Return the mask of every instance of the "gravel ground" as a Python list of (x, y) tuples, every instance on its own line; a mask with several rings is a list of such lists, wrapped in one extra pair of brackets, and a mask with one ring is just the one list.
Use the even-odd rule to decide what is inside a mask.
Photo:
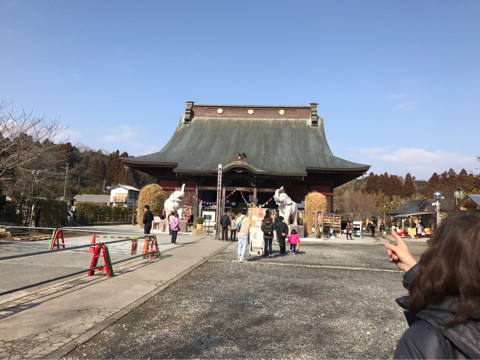
[[(302, 254), (272, 257), (271, 259), (253, 258), (247, 263), (236, 263), (236, 244), (232, 244), (229, 248), (189, 274), (69, 354), (68, 358), (391, 358), (397, 341), (407, 326), (401, 310), (393, 299), (406, 293), (401, 284), (402, 274), (388, 261), (382, 243), (365, 245), (323, 244), (302, 245)], [(410, 245), (414, 254), (419, 255), (425, 250), (425, 244)]]

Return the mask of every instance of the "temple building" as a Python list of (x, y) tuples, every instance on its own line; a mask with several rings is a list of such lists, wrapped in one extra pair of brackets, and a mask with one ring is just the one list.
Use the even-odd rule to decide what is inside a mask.
[[(196, 104), (192, 101), (187, 101), (185, 113), (181, 115), (177, 128), (171, 139), (159, 152), (143, 156), (121, 159), (130, 168), (155, 176), (159, 185), (165, 190), (171, 191), (185, 183), (187, 191), (195, 192), (195, 198), (206, 203), (214, 202), (217, 195), (217, 169), (219, 164), (223, 164), (223, 193), (227, 200), (227, 207), (242, 207), (247, 200), (264, 205), (273, 195), (274, 191), (282, 186), (293, 200), (300, 203), (309, 192), (318, 191), (327, 197), (330, 209), (333, 210), (333, 189), (368, 172), (370, 166), (351, 162), (334, 156), (328, 144), (324, 129), (323, 118), (317, 115), (317, 103), (312, 103), (308, 106), (209, 105)], [(275, 207), (275, 202), (271, 201), (266, 207)]]

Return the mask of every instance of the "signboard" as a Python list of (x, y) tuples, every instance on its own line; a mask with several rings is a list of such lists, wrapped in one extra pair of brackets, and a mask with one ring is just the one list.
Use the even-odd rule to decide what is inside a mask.
[(341, 230), (341, 215), (333, 215), (333, 227), (335, 232), (340, 232)]
[(250, 253), (254, 253), (263, 254), (264, 241), (263, 237), (263, 233), (261, 229), (262, 220), (263, 220), (267, 210), (268, 209), (254, 208), (249, 209), (250, 227), (249, 237), (250, 239)]

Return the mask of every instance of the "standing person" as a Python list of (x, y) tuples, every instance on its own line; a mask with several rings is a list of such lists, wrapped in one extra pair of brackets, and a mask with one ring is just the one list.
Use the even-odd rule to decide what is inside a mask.
[(382, 221), (381, 226), (380, 224), (379, 230), (382, 234), (382, 237), (385, 237), (386, 233), (386, 229), (384, 221)]
[(172, 219), (170, 223), (171, 235), (172, 233), (171, 239), (171, 243), (176, 244), (177, 235), (180, 229), (179, 226), (179, 221), (178, 214), (175, 214)]
[(272, 245), (274, 229), (274, 224), (272, 219), (268, 210), (267, 211), (262, 221), (261, 228), (261, 229), (263, 233), (264, 241), (264, 256), (267, 257), (272, 257)]
[(224, 240), (228, 241), (228, 228), (231, 223), (231, 221), (227, 214), (223, 214), (220, 219), (220, 223), (222, 230), (222, 240)]
[(300, 243), (300, 240), (299, 235), (298, 235), (296, 230), (294, 228), (291, 232), (290, 236), (288, 237), (288, 241), (290, 245), (290, 251), (294, 254), (296, 254), (297, 249), (297, 245), (299, 248)]
[(392, 235), (398, 244), (385, 243), (390, 261), (406, 272), (403, 278), (403, 284), (407, 289), (409, 295), (397, 299), (397, 303), (406, 310), (405, 315), (410, 327), (403, 334), (394, 353), (393, 359), (451, 359), (480, 358), (480, 272), (480, 212), (466, 212), (447, 217), (442, 222), (425, 251), (417, 263), (404, 241), (393, 230)]
[(345, 229), (346, 231), (346, 239), (348, 240), (350, 235), (350, 239), (353, 240), (352, 233), (352, 224), (349, 222), (348, 221)]
[(419, 221), (416, 225), (416, 235), (417, 237), (421, 237), (423, 236), (423, 232), (424, 228), (423, 227), (420, 223)]
[(171, 226), (170, 227), (171, 222), (175, 216), (175, 214), (172, 210), (168, 216), (167, 219), (169, 226), (169, 234), (172, 235)]
[(145, 205), (144, 208), (143, 225), (144, 223), (144, 234), (150, 234), (150, 233), (152, 226), (152, 222), (154, 219), (154, 217), (150, 209), (149, 205)]
[(279, 222), (275, 225), (275, 230), (277, 234), (277, 238), (279, 243), (280, 250), (280, 254), (286, 254), (285, 243), (286, 237), (288, 234), (288, 225), (284, 222), (284, 218), (281, 216), (279, 216)]
[(246, 253), (248, 244), (248, 240), (250, 223), (248, 217), (246, 216), (247, 212), (247, 209), (243, 209), (242, 214), (237, 220), (237, 229), (239, 229), (238, 236), (238, 260), (241, 262), (245, 261)]
[[(278, 224), (280, 220), (279, 219), (279, 215), (277, 214), (275, 214), (274, 219), (274, 229), (278, 228), (277, 227), (277, 223)], [(274, 239), (278, 244), (277, 232), (278, 231), (274, 231)]]
[(236, 224), (237, 226), (235, 219), (233, 215), (231, 218), (231, 223), (230, 225), (231, 229), (231, 233), (230, 235), (231, 241), (236, 241), (236, 230), (237, 232)]
[(370, 228), (372, 236), (373, 237), (375, 237), (375, 229), (376, 231), (374, 223), (372, 221)]

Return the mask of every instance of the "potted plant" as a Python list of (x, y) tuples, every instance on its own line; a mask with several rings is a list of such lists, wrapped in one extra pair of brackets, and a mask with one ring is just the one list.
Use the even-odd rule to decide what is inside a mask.
[(195, 220), (196, 226), (198, 230), (204, 229), (203, 228), (203, 224), (205, 220), (203, 217), (197, 217)]

